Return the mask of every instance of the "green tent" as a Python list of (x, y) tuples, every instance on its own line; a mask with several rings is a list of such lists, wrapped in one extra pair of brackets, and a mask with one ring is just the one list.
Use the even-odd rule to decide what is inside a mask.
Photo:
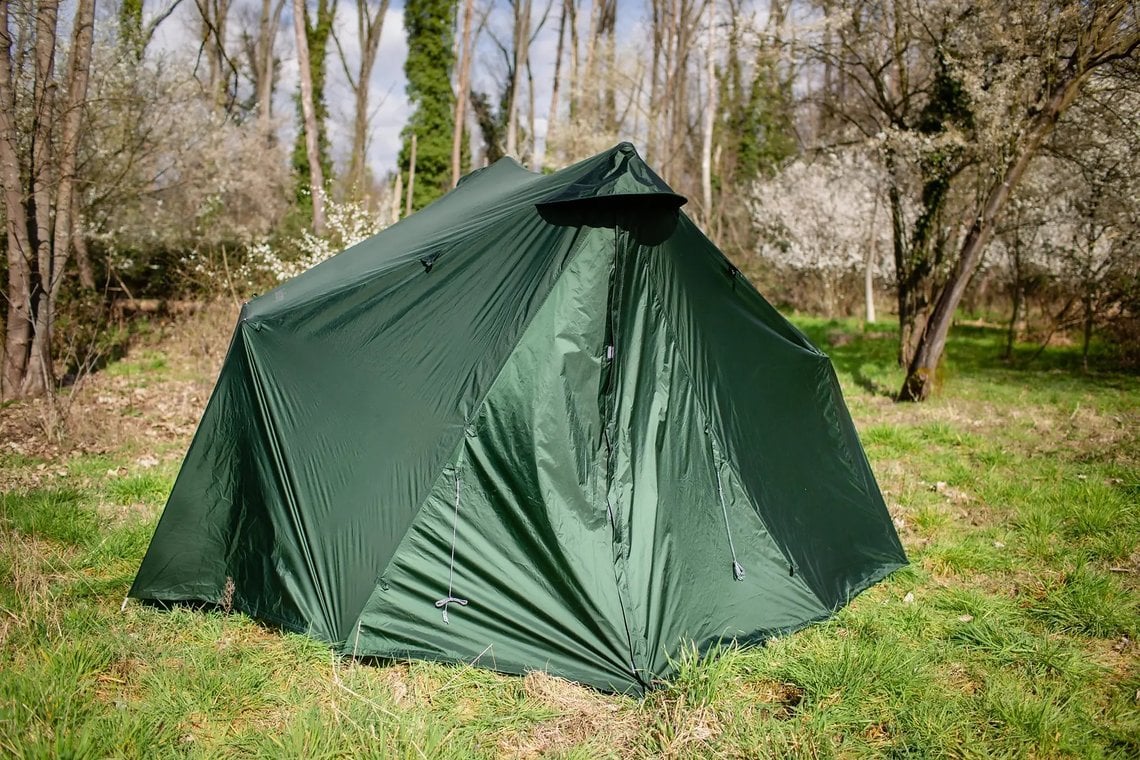
[(757, 642), (825, 618), (906, 560), (846, 408), (830, 360), (771, 307), (679, 208), (684, 202), (624, 144), (552, 175), (533, 174), (507, 158), (472, 174), (436, 203), (244, 306), (218, 381), (130, 594), (145, 601), (222, 603), (274, 624), (324, 640), (346, 654), (472, 662), (512, 674), (538, 669), (607, 690), (637, 693), (670, 673), (681, 646)]

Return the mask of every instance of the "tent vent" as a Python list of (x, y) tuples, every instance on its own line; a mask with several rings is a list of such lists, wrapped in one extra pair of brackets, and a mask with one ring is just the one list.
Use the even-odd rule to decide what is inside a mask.
[(460, 476), (459, 469), (457, 465), (454, 471), (455, 497), (455, 509), (453, 521), (453, 533), (451, 545), (451, 554), (450, 558), (448, 592), (446, 597), (436, 601), (435, 606), (442, 609), (442, 619), (445, 624), (449, 624), (448, 611), (448, 605), (453, 602), (466, 607), (468, 600), (455, 597), (453, 592), (455, 550), (458, 516), (460, 503)]

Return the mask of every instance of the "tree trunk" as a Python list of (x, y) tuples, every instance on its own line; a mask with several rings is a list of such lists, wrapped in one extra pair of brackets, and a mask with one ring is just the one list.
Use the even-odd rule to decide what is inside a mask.
[(1082, 369), (1087, 372), (1088, 370), (1088, 359), (1092, 333), (1093, 331), (1095, 311), (1093, 305), (1093, 296), (1088, 286), (1086, 286), (1086, 290), (1082, 298), (1083, 310), (1083, 328), (1082, 355)]
[(932, 394), (936, 383), (936, 371), (942, 356), (953, 317), (969, 281), (994, 230), (995, 221), (1044, 140), (1079, 91), (1086, 75), (1071, 75), (1057, 84), (1042, 111), (1035, 116), (1015, 152), (1000, 181), (990, 188), (983, 205), (961, 246), (954, 269), (938, 293), (933, 310), (923, 329), (898, 398), (902, 401), (924, 401)]
[(532, 0), (515, 0), (512, 4), (514, 8), (513, 61), (513, 69), (508, 91), (507, 110), (506, 154), (519, 159), (519, 113), (518, 102), (522, 77), (527, 65), (530, 37), (530, 25)]
[(462, 37), (456, 93), (455, 115), (453, 129), (451, 163), (451, 188), (458, 184), (462, 170), (462, 139), (466, 119), (473, 53), (472, 48), (472, 22), (474, 14), (474, 0), (465, 0), (464, 4)]
[(272, 103), (274, 84), (274, 43), (282, 14), (285, 0), (278, 0), (274, 6), (274, 0), (262, 0), (258, 31), (258, 39), (251, 47), (251, 63), (254, 74), (258, 108), (258, 121), (259, 129), (269, 143), (272, 139)]
[(533, 73), (531, 63), (528, 56), (526, 69), (528, 92), (527, 119), (528, 131), (527, 138), (528, 154), (532, 171), (538, 172), (541, 167), (534, 162), (537, 155), (537, 143), (535, 134), (536, 128), (535, 91)]
[(93, 290), (97, 287), (86, 239), (82, 230), (82, 221), (79, 213), (78, 192), (73, 207), (73, 230), (72, 241), (75, 252), (77, 268), (81, 286), (86, 289)]
[(868, 254), (865, 263), (864, 291), (865, 301), (865, 321), (868, 325), (876, 322), (876, 310), (874, 296), (874, 264), (877, 257), (877, 246), (873, 241), (868, 248)]
[(647, 136), (646, 153), (647, 162), (652, 156), (656, 160), (657, 153), (659, 108), (659, 69), (662, 56), (663, 36), (663, 26), (661, 22), (661, 16), (663, 12), (661, 0), (652, 0), (651, 4), (652, 20), (652, 44), (649, 68), (649, 94), (646, 132)]
[(354, 111), (353, 136), (347, 185), (350, 193), (361, 200), (366, 195), (368, 187), (367, 150), (369, 139), (369, 126), (371, 121), (369, 109), (370, 81), (377, 57), (389, 0), (382, 0), (375, 13), (370, 10), (367, 0), (357, 0), (357, 37), (360, 50), (360, 62), (355, 80), (349, 73), (346, 58), (334, 31), (333, 35), (345, 74), (354, 95)]
[(874, 296), (874, 277), (876, 265), (878, 258), (878, 236), (876, 232), (878, 225), (879, 196), (876, 191), (868, 232), (867, 251), (864, 263), (864, 289), (865, 311), (865, 323), (869, 325), (876, 321), (876, 310)]
[(602, 122), (607, 135), (615, 135), (618, 129), (615, 86), (616, 72), (616, 19), (617, 7), (616, 0), (609, 0), (603, 5), (601, 23), (598, 31), (604, 38), (605, 42), (603, 50), (605, 56), (604, 60), (605, 66), (602, 78), (604, 83), (602, 106)]
[[(577, 0), (566, 0), (570, 15), (569, 25), (570, 29), (570, 77), (568, 85), (569, 100), (568, 105), (568, 116), (569, 122), (573, 126), (578, 114), (579, 92), (581, 86), (579, 64), (579, 41), (577, 23)], [(575, 159), (577, 155), (573, 155), (568, 158)]]
[(31, 298), (32, 340), (23, 377), (16, 394), (23, 397), (44, 393), (52, 386), (46, 381), (51, 368), (50, 353), (50, 316), (48, 312), (52, 258), (52, 194), (55, 184), (55, 171), (53, 151), (53, 128), (56, 116), (55, 103), (56, 86), (54, 64), (58, 18), (58, 0), (41, 0), (36, 9), (34, 116), (32, 160), (32, 195), (34, 230), (35, 267), (31, 274)]
[(228, 17), (230, 9), (230, 0), (196, 0), (202, 24), (200, 37), (202, 49), (206, 54), (207, 66), (207, 88), (213, 92), (215, 103), (219, 108), (225, 107), (230, 99), (230, 85), (231, 75), (236, 79), (236, 71), (226, 49)]
[(34, 253), (29, 235), (29, 222), (22, 189), (18, 139), (14, 119), (16, 101), (13, 83), (12, 38), (9, 25), (9, 0), (0, 0), (0, 184), (4, 192), (4, 215), (6, 226), (8, 273), (6, 330), (3, 373), (0, 377), (0, 399), (18, 395), (25, 375), (32, 334), (31, 287), (32, 262)]
[(535, 162), (536, 170), (540, 172), (547, 159), (547, 155), (552, 155), (558, 115), (563, 52), (564, 48), (566, 26), (573, 0), (564, 0), (559, 24), (558, 41), (556, 47), (556, 55), (552, 83), (551, 100), (542, 152), (536, 151)]
[(1018, 320), (1021, 308), (1022, 288), (1020, 220), (1020, 216), (1015, 226), (1015, 238), (1013, 248), (1013, 255), (1012, 290), (1011, 294), (1012, 306), (1012, 311), (1008, 328), (1007, 337), (1003, 358), (1007, 360), (1012, 359), (1014, 346), (1016, 341)]
[(400, 218), (401, 203), (403, 192), (402, 172), (397, 171), (392, 192), (392, 200), (390, 214), (390, 223), (394, 224), (398, 222)]
[(704, 124), (702, 139), (701, 163), (702, 215), (706, 227), (711, 227), (712, 211), (712, 146), (717, 104), (717, 88), (715, 66), (716, 38), (715, 32), (716, 14), (716, 0), (711, 0), (708, 4), (708, 21), (706, 47), (706, 76), (708, 92), (707, 101), (705, 105)]
[[(32, 177), (31, 199), (21, 193), (19, 154), (9, 104), (15, 103), (8, 26), (8, 2), (0, 0), (3, 49), (0, 53), (0, 97), (5, 105), (0, 121), (0, 177), (5, 189), (5, 215), (8, 221), (9, 267), (9, 317), (3, 379), (4, 396), (29, 396), (51, 391), (54, 385), (52, 358), (52, 333), (57, 300), (72, 242), (78, 150), (90, 70), (95, 6), (95, 0), (79, 0), (75, 10), (66, 79), (61, 83), (64, 95), (62, 110), (56, 108), (56, 94), (61, 84), (56, 78), (54, 63), (58, 25), (58, 3), (52, 0), (39, 3), (36, 12), (32, 163), (27, 174)], [(53, 138), (56, 125), (61, 129), (58, 141)], [(34, 238), (29, 233), (29, 223), (34, 222)]]
[(417, 143), (417, 137), (414, 132), (411, 137), (409, 164), (409, 177), (406, 198), (406, 207), (405, 216), (411, 216), (413, 209), (413, 203), (415, 182)]
[(295, 40), (300, 78), (300, 95), (304, 124), (306, 152), (310, 177), (309, 186), (313, 209), (312, 228), (317, 235), (323, 234), (325, 221), (323, 204), (324, 180), (319, 154), (317, 122), (314, 105), (313, 86), (306, 30), (304, 0), (293, 0), (293, 5)]

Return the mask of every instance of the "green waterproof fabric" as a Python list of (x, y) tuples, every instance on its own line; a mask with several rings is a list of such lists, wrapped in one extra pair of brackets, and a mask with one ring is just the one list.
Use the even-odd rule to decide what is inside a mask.
[(681, 646), (758, 641), (824, 618), (906, 561), (826, 357), (774, 310), (681, 212), (681, 199), (626, 144), (551, 175), (534, 175), (507, 159), (470, 175), (437, 203), (245, 305), (218, 382), (130, 593), (155, 602), (226, 602), (250, 615), (325, 640), (347, 654), (473, 662), (513, 674), (540, 669), (606, 690), (640, 692), (669, 674)]

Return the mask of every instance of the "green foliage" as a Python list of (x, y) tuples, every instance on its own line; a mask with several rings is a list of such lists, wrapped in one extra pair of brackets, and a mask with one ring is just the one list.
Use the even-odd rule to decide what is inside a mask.
[(142, 60), (145, 48), (145, 43), (143, 25), (143, 0), (122, 0), (119, 9), (118, 28), (120, 45), (131, 55), (136, 62)]
[(797, 148), (792, 120), (793, 99), (788, 82), (782, 81), (768, 50), (761, 50), (758, 54), (750, 83), (745, 79), (735, 34), (730, 40), (729, 53), (724, 70), (719, 72), (719, 109), (722, 113), (717, 121), (717, 132), (713, 139), (724, 153), (724, 159), (731, 167), (729, 176), (715, 178), (720, 186), (742, 187), (758, 177), (771, 175), (785, 161), (796, 154)]
[(450, 185), (451, 171), (451, 150), (454, 120), (454, 96), (451, 84), (451, 74), (454, 64), (453, 31), (457, 5), (456, 0), (408, 0), (405, 5), (404, 20), (408, 43), (408, 53), (405, 65), (407, 92), (413, 111), (403, 131), (403, 144), (399, 156), (399, 166), (407, 181), (411, 154), (411, 136), (415, 133), (417, 141), (413, 209), (419, 210), (444, 193)]
[(471, 91), (471, 105), (482, 136), (488, 163), (494, 163), (505, 155), (504, 149), (506, 126), (502, 118), (502, 111), (497, 112), (492, 108), (489, 97), (486, 93)]

